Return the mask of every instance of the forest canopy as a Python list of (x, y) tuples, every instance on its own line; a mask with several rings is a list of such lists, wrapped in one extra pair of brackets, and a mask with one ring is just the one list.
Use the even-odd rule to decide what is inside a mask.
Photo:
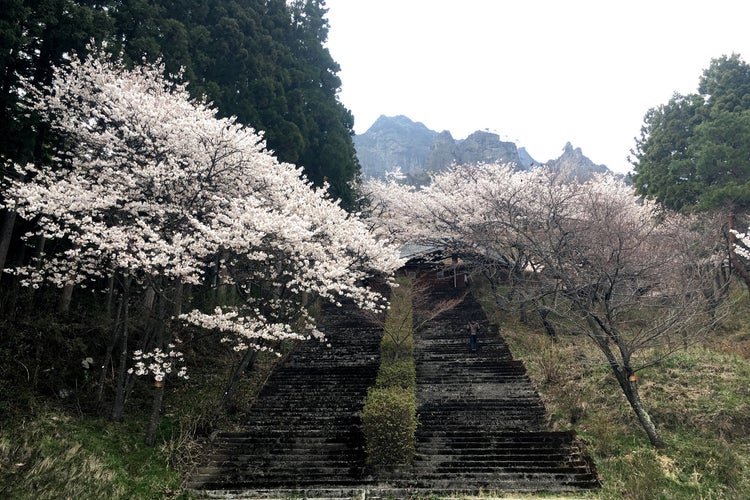
[(332, 196), (341, 199), (345, 208), (354, 202), (351, 183), (358, 175), (359, 168), (352, 140), (353, 116), (336, 97), (341, 84), (337, 74), (340, 69), (325, 46), (329, 28), (324, 0), (211, 0), (147, 1), (143, 0), (105, 1), (44, 0), (39, 2), (17, 0), (6, 3), (0, 25), (0, 111), (0, 156), (19, 163), (48, 161), (45, 152), (51, 140), (44, 126), (37, 126), (19, 106), (21, 82), (30, 79), (37, 87), (51, 82), (53, 66), (61, 64), (74, 52), (83, 54), (92, 39), (98, 44), (106, 43), (112, 53), (121, 52), (130, 63), (162, 61), (170, 75), (181, 72), (193, 97), (206, 96), (223, 117), (236, 116), (239, 123), (263, 132), (267, 146), (280, 161), (302, 166), (307, 177), (319, 187), (328, 182)]

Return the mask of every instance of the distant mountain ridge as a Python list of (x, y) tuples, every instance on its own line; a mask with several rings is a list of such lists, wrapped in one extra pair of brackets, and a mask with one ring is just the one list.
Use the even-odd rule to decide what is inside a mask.
[[(485, 131), (476, 131), (463, 140), (455, 140), (449, 131), (438, 132), (431, 130), (420, 122), (415, 122), (403, 115), (391, 117), (381, 115), (367, 131), (354, 137), (354, 143), (364, 177), (382, 178), (385, 174), (398, 168), (411, 182), (419, 184), (426, 182), (430, 173), (444, 170), (453, 164), (504, 163), (514, 163), (518, 169), (526, 170), (540, 164), (523, 148), (512, 142), (502, 141), (497, 134)], [(596, 173), (610, 172), (606, 165), (596, 165), (582, 153), (581, 148), (575, 148), (568, 142), (559, 158), (544, 162), (548, 167), (565, 175), (578, 180), (586, 180)]]

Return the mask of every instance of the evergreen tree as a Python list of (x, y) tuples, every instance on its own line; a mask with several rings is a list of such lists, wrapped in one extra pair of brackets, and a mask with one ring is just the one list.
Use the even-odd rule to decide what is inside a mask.
[(655, 199), (673, 210), (691, 211), (722, 210), (726, 216), (727, 249), (732, 266), (742, 277), (750, 292), (750, 262), (746, 262), (734, 252), (735, 231), (738, 227), (738, 217), (745, 215), (750, 207), (750, 66), (736, 54), (714, 59), (701, 77), (697, 94), (683, 96), (676, 94), (667, 104), (650, 110), (646, 115), (640, 138), (636, 144), (633, 181), (638, 193)]
[(697, 203), (700, 192), (696, 169), (689, 152), (690, 139), (701, 120), (703, 103), (703, 98), (697, 95), (685, 96), (675, 94), (668, 103), (648, 111), (641, 132), (641, 137), (637, 144), (635, 170), (633, 177), (634, 184), (641, 194), (655, 199), (671, 209), (679, 210)]
[(704, 71), (699, 87), (699, 93), (682, 96), (677, 94), (665, 105), (649, 110), (640, 137), (636, 144), (633, 181), (640, 193), (656, 199), (669, 208), (677, 210), (701, 210), (723, 207), (734, 207), (732, 211), (750, 208), (750, 104), (750, 66), (735, 54), (712, 60), (710, 67)]
[(309, 169), (308, 174), (316, 183), (326, 179), (331, 185), (334, 194), (342, 198), (343, 202), (350, 205), (354, 200), (349, 183), (358, 175), (359, 167), (352, 139), (353, 127), (353, 116), (336, 97), (341, 82), (337, 75), (340, 68), (324, 45), (327, 40), (329, 25), (326, 17), (325, 1), (320, 0), (297, 0), (292, 3), (294, 34), (292, 53), (300, 68), (294, 75), (300, 79), (295, 85), (301, 90), (304, 108), (297, 108), (299, 117), (295, 122), (304, 124), (308, 145), (303, 154), (301, 163)]
[[(0, 154), (21, 162), (25, 156), (18, 151), (30, 151), (29, 134), (21, 133), (20, 114), (14, 103), (18, 76), (37, 78), (42, 83), (48, 80), (50, 68), (71, 50), (81, 52), (91, 39), (110, 42), (113, 52), (123, 51), (126, 59), (134, 63), (161, 58), (169, 74), (182, 70), (194, 96), (206, 95), (217, 107), (222, 116), (236, 116), (240, 122), (263, 132), (268, 146), (280, 160), (301, 165), (314, 184), (330, 183), (333, 195), (349, 204), (354, 200), (349, 184), (357, 177), (359, 170), (352, 139), (354, 118), (336, 97), (341, 83), (337, 75), (340, 69), (325, 47), (328, 31), (325, 5), (322, 0), (176, 0), (125, 0), (105, 2), (62, 0), (27, 1), (11, 0), (0, 21), (0, 69), (3, 79), (1, 102), (4, 120), (0, 126)], [(37, 160), (43, 141), (37, 141)]]
[[(353, 117), (336, 97), (341, 83), (337, 75), (340, 69), (325, 47), (328, 31), (325, 4), (322, 0), (130, 0), (108, 1), (78, 0), (8, 0), (0, 20), (0, 114), (0, 156), (21, 164), (29, 161), (45, 163), (45, 150), (52, 149), (45, 125), (37, 125), (19, 106), (19, 80), (29, 79), (43, 86), (51, 77), (51, 69), (73, 51), (83, 53), (88, 41), (108, 42), (112, 52), (121, 52), (131, 64), (162, 59), (168, 73), (183, 71), (193, 97), (206, 95), (224, 117), (236, 116), (240, 123), (263, 132), (267, 147), (282, 161), (301, 165), (309, 179), (316, 185), (330, 184), (332, 196), (342, 199), (344, 207), (353, 207), (354, 199), (351, 183), (360, 173), (353, 142)], [(14, 214), (5, 211), (0, 238), (0, 268), (3, 264), (15, 223)], [(3, 165), (1, 177), (8, 175), (7, 166)]]
[(0, 24), (0, 76), (2, 83), (0, 90), (0, 156), (18, 161), (26, 161), (31, 159), (35, 141), (38, 154), (41, 150), (40, 138), (31, 131), (31, 124), (25, 112), (19, 109), (20, 80), (31, 79), (37, 86), (47, 84), (51, 78), (52, 67), (73, 51), (82, 51), (91, 39), (106, 39), (112, 24), (107, 15), (107, 2), (56, 0), (29, 1), (25, 0), (12, 0), (4, 3)]

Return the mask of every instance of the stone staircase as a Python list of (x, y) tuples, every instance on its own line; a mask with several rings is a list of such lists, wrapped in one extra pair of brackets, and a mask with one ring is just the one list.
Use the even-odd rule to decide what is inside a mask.
[(215, 437), (213, 453), (192, 478), (188, 487), (207, 496), (227, 498), (246, 498), (300, 496), (311, 487), (324, 497), (349, 496), (340, 489), (366, 484), (364, 444), (359, 415), (368, 388), (374, 383), (379, 363), (380, 328), (362, 321), (351, 307), (326, 309), (321, 327), (332, 347), (316, 341), (302, 342), (283, 364), (272, 373), (247, 416), (247, 424), (243, 432), (222, 432)]
[[(474, 297), (469, 294), (458, 307), (442, 315), (418, 332), (415, 341), (418, 410), (420, 425), (417, 432), (417, 454), (413, 469), (402, 485), (416, 490), (478, 492), (487, 491), (542, 492), (576, 491), (598, 487), (597, 475), (591, 461), (582, 453), (572, 433), (545, 431), (545, 409), (538, 394), (532, 385), (522, 362), (513, 360), (507, 345), (497, 332), (490, 329), (485, 314)], [(479, 351), (470, 351), (465, 326), (470, 321), (480, 321)]]
[[(189, 487), (207, 496), (227, 498), (394, 498), (435, 494), (473, 494), (483, 491), (524, 492), (569, 492), (598, 488), (596, 470), (570, 433), (545, 431), (545, 408), (528, 378), (523, 362), (513, 360), (506, 343), (496, 332), (489, 331), (485, 314), (470, 294), (458, 307), (441, 315), (416, 334), (415, 347), (419, 425), (417, 436), (417, 454), (414, 465), (376, 477), (365, 469), (364, 445), (358, 413), (377, 373), (380, 333), (377, 327), (366, 323), (350, 308), (326, 310), (323, 326), (333, 347), (329, 348), (317, 342), (304, 342), (269, 379), (249, 414), (245, 432), (218, 434), (209, 464), (196, 473)], [(480, 321), (479, 351), (470, 352), (465, 326), (471, 320)]]

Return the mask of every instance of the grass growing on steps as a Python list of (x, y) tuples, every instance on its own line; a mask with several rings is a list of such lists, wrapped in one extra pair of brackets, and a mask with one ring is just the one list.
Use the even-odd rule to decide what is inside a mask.
[(416, 383), (414, 357), (413, 320), (411, 282), (406, 279), (399, 279), (399, 286), (392, 290), (390, 306), (384, 322), (384, 333), (380, 348), (380, 366), (374, 387), (369, 389), (362, 413), (363, 431), (365, 435), (368, 465), (375, 468), (391, 467), (411, 463), (415, 453), (415, 436), (417, 424), (416, 409)]
[(550, 428), (561, 430), (574, 429), (584, 439), (602, 477), (603, 486), (596, 499), (669, 499), (702, 498), (725, 499), (746, 498), (750, 487), (750, 358), (750, 300), (744, 297), (722, 329), (703, 344), (681, 352), (660, 365), (639, 372), (642, 397), (667, 445), (664, 449), (656, 450), (650, 444), (599, 351), (583, 336), (560, 335), (558, 343), (552, 342), (540, 324), (520, 324), (515, 316), (495, 309), (488, 301), (482, 301), (490, 317), (495, 317), (516, 359), (523, 360), (547, 407)]

